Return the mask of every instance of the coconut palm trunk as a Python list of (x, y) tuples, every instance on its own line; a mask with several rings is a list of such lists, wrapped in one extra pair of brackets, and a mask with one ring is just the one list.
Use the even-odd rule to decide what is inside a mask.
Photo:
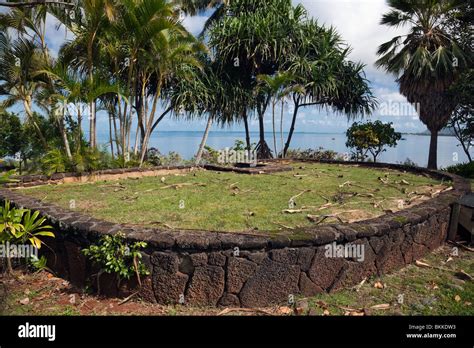
[(213, 122), (213, 118), (212, 115), (209, 115), (207, 122), (207, 123), (204, 134), (197, 153), (196, 155), (196, 159), (195, 161), (196, 165), (199, 165), (201, 160), (204, 149), (205, 146), (208, 138), (209, 132)]
[(282, 147), (283, 147), (283, 126), (284, 108), (284, 100), (282, 99), (281, 103), (281, 107), (280, 124), (280, 139), (281, 155), (283, 159), (284, 157), (284, 155)]
[(112, 160), (115, 160), (114, 147), (113, 143), (112, 126), (112, 120), (113, 116), (112, 112), (109, 111), (109, 143), (111, 148), (111, 152)]
[(38, 124), (35, 119), (31, 106), (31, 98), (23, 100), (23, 103), (26, 114), (28, 118), (32, 124), (45, 150), (49, 149), (48, 148), (48, 145), (46, 140)]
[(278, 156), (276, 140), (276, 136), (275, 119), (275, 106), (277, 101), (275, 99), (272, 103), (272, 124), (273, 136), (274, 154), (276, 158)]
[(67, 133), (64, 121), (65, 112), (63, 107), (63, 110), (62, 115), (58, 118), (59, 129), (65, 150), (66, 155), (69, 161), (72, 161), (73, 159), (67, 134)]
[(286, 157), (287, 152), (289, 148), (292, 138), (294, 132), (297, 115), (299, 107), (299, 105), (297, 101), (295, 101), (294, 110), (292, 118), (292, 122), (290, 127), (289, 132), (286, 143), (285, 144), (283, 152), (283, 157)]

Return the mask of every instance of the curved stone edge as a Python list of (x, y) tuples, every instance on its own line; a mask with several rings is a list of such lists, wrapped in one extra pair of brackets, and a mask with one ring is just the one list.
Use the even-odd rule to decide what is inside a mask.
[[(43, 252), (51, 254), (50, 261), (52, 269), (75, 284), (80, 285), (96, 280), (90, 277), (98, 272), (82, 255), (81, 250), (101, 235), (123, 231), (129, 240), (143, 240), (148, 242), (143, 259), (151, 270), (151, 276), (143, 280), (141, 295), (146, 300), (167, 304), (184, 302), (196, 305), (214, 305), (254, 307), (286, 302), (289, 296), (299, 294), (310, 296), (322, 291), (332, 291), (342, 287), (355, 284), (367, 276), (386, 273), (410, 263), (442, 244), (446, 238), (452, 203), (471, 188), (469, 182), (457, 176), (442, 172), (391, 164), (357, 163), (332, 161), (328, 163), (395, 169), (428, 174), (435, 177), (448, 179), (453, 182), (453, 190), (444, 192), (437, 197), (406, 210), (357, 223), (327, 225), (303, 229), (311, 238), (302, 239), (274, 238), (232, 233), (182, 230), (169, 231), (150, 228), (130, 227), (100, 220), (79, 213), (66, 210), (7, 189), (0, 189), (0, 200), (8, 199), (16, 206), (40, 211), (57, 229), (56, 238), (47, 240), (48, 248)], [(329, 258), (325, 255), (326, 246), (333, 243), (363, 245), (365, 252), (364, 262), (359, 262), (353, 259)], [(125, 290), (111, 287), (116, 282), (104, 276), (101, 280), (101, 289), (106, 288), (109, 294), (118, 295), (137, 284), (125, 283)]]

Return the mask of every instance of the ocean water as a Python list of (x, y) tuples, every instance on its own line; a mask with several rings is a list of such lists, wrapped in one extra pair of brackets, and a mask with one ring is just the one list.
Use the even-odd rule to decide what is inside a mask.
[[(158, 148), (161, 153), (176, 152), (186, 159), (192, 158), (196, 153), (202, 138), (203, 132), (199, 131), (159, 131), (154, 133), (150, 141), (150, 147)], [(427, 166), (430, 136), (405, 134), (395, 148), (389, 148), (378, 157), (379, 162), (397, 163), (404, 162), (407, 158), (421, 166)], [(346, 137), (343, 133), (312, 133), (294, 132), (290, 148), (299, 148), (304, 149), (321, 147), (341, 153), (350, 153), (349, 149), (345, 147)], [(440, 136), (438, 140), (438, 164), (440, 168), (467, 161), (467, 157), (455, 138), (451, 136)], [(232, 147), (237, 139), (245, 141), (245, 133), (236, 131), (211, 131), (206, 144), (216, 149), (222, 149), (226, 147)], [(266, 133), (266, 139), (269, 146), (273, 149), (273, 133)], [(108, 137), (104, 134), (98, 134), (100, 143), (107, 143)], [(251, 142), (258, 142), (258, 132), (251, 132)], [(277, 149), (281, 148), (278, 133), (277, 135)], [(284, 142), (288, 134), (284, 132)]]

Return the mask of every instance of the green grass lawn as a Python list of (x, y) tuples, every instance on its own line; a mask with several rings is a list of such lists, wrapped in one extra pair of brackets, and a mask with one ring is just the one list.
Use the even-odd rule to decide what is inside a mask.
[[(374, 217), (391, 210), (396, 211), (427, 199), (449, 185), (424, 176), (384, 169), (373, 169), (354, 166), (322, 164), (292, 163), (293, 171), (270, 174), (251, 175), (200, 170), (183, 174), (112, 181), (101, 181), (93, 183), (52, 185), (21, 189), (22, 193), (34, 196), (42, 200), (113, 222), (190, 229), (204, 229), (220, 231), (249, 231), (266, 230), (271, 231), (306, 226), (317, 223), (326, 215), (335, 215), (325, 219), (322, 223), (340, 221), (349, 222)], [(296, 196), (293, 207), (290, 200)], [(283, 212), (289, 208), (293, 212)]]

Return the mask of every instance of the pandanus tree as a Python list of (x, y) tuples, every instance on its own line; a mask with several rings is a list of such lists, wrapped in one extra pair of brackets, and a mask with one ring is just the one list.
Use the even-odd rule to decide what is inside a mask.
[(300, 26), (300, 30), (292, 38), (293, 43), (291, 52), (287, 56), (283, 66), (292, 76), (292, 85), (294, 89), (291, 94), (291, 98), (293, 105), (293, 114), (288, 136), (283, 151), (283, 157), (287, 154), (294, 132), (298, 113), (301, 108), (312, 106), (316, 106), (327, 109), (333, 112), (343, 114), (350, 118), (370, 114), (377, 105), (363, 71), (363, 64), (355, 63), (348, 60), (349, 48), (343, 45), (340, 37), (334, 28), (326, 28), (319, 26), (315, 20), (309, 20)]
[(306, 12), (302, 6), (293, 7), (290, 0), (237, 0), (229, 2), (225, 9), (225, 16), (211, 25), (209, 32), (209, 45), (216, 61), (220, 62), (222, 69), (228, 71), (239, 79), (242, 86), (253, 93), (254, 105), (258, 117), (259, 129), (258, 155), (261, 159), (273, 156), (265, 140), (264, 116), (270, 102), (271, 96), (268, 92), (258, 88), (257, 76), (262, 74), (269, 75), (275, 74), (283, 57), (285, 57), (291, 45), (287, 42), (289, 34), (298, 28), (298, 24), (304, 19)]
[(472, 53), (466, 52), (455, 36), (449, 34), (449, 14), (457, 8), (465, 6), (467, 2), (455, 0), (445, 0), (441, 1), (429, 0), (389, 0), (390, 11), (383, 15), (381, 24), (393, 27), (408, 26), (409, 30), (407, 35), (400, 35), (381, 45), (378, 50), (379, 58), (376, 65), (395, 75), (401, 94), (405, 96), (409, 102), (416, 106), (420, 119), (427, 127), (431, 134), (428, 163), (428, 168), (437, 169), (437, 162), (438, 132), (445, 127), (456, 105), (455, 100), (449, 94), (450, 87), (457, 81), (462, 70), (470, 65), (472, 61)]

